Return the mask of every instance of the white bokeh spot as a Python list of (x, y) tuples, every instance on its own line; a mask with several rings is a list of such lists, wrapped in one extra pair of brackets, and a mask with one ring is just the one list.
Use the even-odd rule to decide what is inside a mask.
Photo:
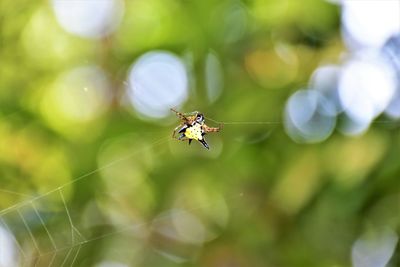
[(376, 60), (353, 59), (346, 64), (343, 68), (339, 82), (339, 97), (344, 110), (348, 116), (359, 124), (368, 124), (382, 112), (389, 104), (396, 90), (396, 80), (392, 69), (382, 60), (374, 59)]
[(124, 11), (124, 6), (123, 1), (119, 0), (52, 0), (52, 6), (57, 20), (63, 29), (71, 33), (82, 37), (93, 38), (100, 38), (113, 32), (117, 27), (122, 19)]
[(4, 228), (0, 226), (0, 267), (10, 267), (17, 266), (17, 256), (15, 244), (13, 235), (5, 229)]
[(83, 66), (71, 70), (63, 74), (56, 82), (53, 92), (57, 107), (62, 114), (68, 119), (72, 121), (83, 122), (94, 120), (103, 114), (106, 110), (111, 99), (110, 88), (110, 83), (105, 73), (101, 69), (96, 66)]
[(334, 114), (334, 106), (331, 101), (316, 90), (301, 90), (294, 93), (289, 99), (286, 105), (285, 112), (285, 130), (291, 138), (297, 142), (304, 143), (314, 143), (323, 141), (331, 135), (336, 124), (336, 117)]
[(377, 0), (347, 0), (342, 2), (342, 18), (343, 36), (345, 41), (350, 48), (367, 47), (380, 47), (391, 36), (400, 32), (400, 1), (396, 0), (385, 0), (381, 1)]
[(180, 58), (171, 53), (163, 51), (154, 51), (143, 55), (135, 62), (129, 73), (128, 80), (128, 96), (131, 103), (137, 111), (146, 116), (156, 118), (161, 118), (166, 116), (170, 113), (169, 109), (180, 105), (188, 98), (188, 80), (186, 67)]
[(353, 267), (385, 267), (394, 253), (398, 240), (397, 234), (393, 231), (389, 229), (384, 230), (372, 233), (373, 234), (369, 236), (365, 235), (356, 240), (352, 248), (352, 259)]

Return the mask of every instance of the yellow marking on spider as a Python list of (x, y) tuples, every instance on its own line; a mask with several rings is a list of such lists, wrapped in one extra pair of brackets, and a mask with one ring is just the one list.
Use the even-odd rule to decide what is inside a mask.
[(190, 127), (187, 128), (184, 133), (187, 138), (197, 140), (201, 140), (203, 139), (202, 132), (202, 128), (201, 124), (197, 123), (196, 123)]

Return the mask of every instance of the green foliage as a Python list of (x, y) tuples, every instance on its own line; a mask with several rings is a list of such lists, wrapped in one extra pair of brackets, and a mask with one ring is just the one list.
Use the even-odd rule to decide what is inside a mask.
[[(103, 39), (86, 39), (67, 32), (57, 23), (50, 1), (19, 1), (3, 0), (0, 6), (0, 202), (1, 216), (18, 234), (17, 238), (24, 247), (35, 248), (15, 209), (7, 213), (7, 208), (22, 202), (21, 211), (41, 250), (39, 266), (48, 266), (54, 250), (39, 219), (44, 219), (60, 251), (54, 259), (60, 267), (65, 258), (66, 265), (94, 266), (100, 262), (117, 262), (135, 266), (351, 266), (351, 246), (364, 230), (386, 227), (399, 231), (399, 144), (398, 126), (376, 124), (363, 136), (349, 138), (335, 132), (326, 142), (313, 145), (297, 145), (286, 134), (281, 124), (227, 124), (222, 132), (206, 136), (212, 150), (207, 151), (195, 142), (191, 146), (171, 139), (172, 131), (180, 123), (173, 113), (165, 119), (148, 119), (136, 114), (123, 97), (128, 69), (143, 53), (154, 50), (168, 50), (183, 58), (190, 72), (190, 94), (182, 111), (202, 110), (206, 117), (225, 122), (282, 121), (284, 106), (289, 95), (306, 84), (315, 68), (322, 62), (338, 62), (343, 48), (340, 40), (338, 7), (325, 1), (309, 0), (262, 1), (217, 0), (197, 1), (175, 0), (125, 1), (125, 14), (116, 31)], [(97, 65), (110, 81), (105, 97), (93, 92), (74, 92), (86, 87), (87, 75), (71, 88), (69, 81), (72, 68)], [(207, 98), (206, 58), (211, 52), (219, 60), (223, 82), (221, 95), (213, 102)], [(34, 202), (40, 215), (36, 217), (30, 204), (22, 201), (39, 196)], [(72, 241), (69, 218), (84, 237), (73, 231)], [(78, 258), (66, 258), (71, 245), (78, 244), (71, 253)], [(398, 256), (392, 259), (392, 266), (398, 265)], [(67, 208), (63, 203), (60, 192), (65, 196)]]

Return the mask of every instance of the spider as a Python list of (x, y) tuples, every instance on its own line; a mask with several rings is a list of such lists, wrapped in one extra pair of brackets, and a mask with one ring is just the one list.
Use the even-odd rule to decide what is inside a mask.
[[(199, 141), (205, 148), (209, 149), (209, 146), (205, 140), (204, 137), (205, 134), (211, 132), (219, 132), (222, 128), (222, 124), (218, 127), (210, 127), (205, 124), (205, 120), (204, 115), (196, 111), (188, 114), (184, 114), (173, 109), (171, 111), (175, 112), (181, 121), (181, 124), (174, 129), (172, 137), (176, 139), (184, 141), (188, 140), (190, 146), (193, 139)], [(179, 137), (176, 137), (177, 130), (180, 135)]]

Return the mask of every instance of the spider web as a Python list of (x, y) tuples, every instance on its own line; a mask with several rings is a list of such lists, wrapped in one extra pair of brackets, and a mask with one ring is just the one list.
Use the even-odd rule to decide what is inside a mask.
[[(87, 244), (93, 242), (109, 237), (146, 226), (146, 223), (120, 225), (117, 230), (113, 230), (88, 238), (89, 234), (84, 233), (85, 227), (78, 225), (77, 215), (72, 213), (66, 197), (67, 188), (84, 179), (100, 171), (130, 158), (145, 149), (149, 149), (167, 142), (170, 137), (168, 136), (160, 139), (139, 150), (133, 152), (74, 179), (50, 191), (34, 197), (9, 190), (0, 189), (0, 193), (17, 195), (29, 198), (1, 210), (0, 211), (0, 227), (12, 234), (13, 243), (19, 252), (18, 263), (21, 266), (73, 266), (80, 261), (79, 256)], [(280, 125), (284, 123), (273, 121), (260, 121), (224, 122), (206, 118), (215, 123), (230, 125), (247, 125), (251, 124), (276, 125)], [(378, 124), (394, 124), (397, 122), (383, 120), (372, 122)], [(48, 206), (55, 201), (59, 203), (58, 207)], [(234, 197), (242, 197), (244, 193), (234, 194)], [(63, 227), (64, 231), (59, 229), (61, 224)]]
[[(87, 244), (111, 236), (144, 226), (146, 224), (131, 224), (123, 226), (119, 226), (117, 230), (89, 238), (82, 231), (83, 226), (78, 226), (76, 214), (71, 213), (70, 208), (67, 202), (66, 193), (67, 189), (82, 180), (98, 172), (130, 158), (143, 150), (137, 150), (127, 155), (119, 158), (90, 172), (84, 174), (54, 189), (39, 195), (33, 197), (29, 195), (4, 189), (0, 189), (0, 193), (21, 196), (27, 199), (0, 210), (0, 226), (8, 232), (19, 254), (17, 258), (17, 263), (21, 266), (72, 266), (77, 262), (83, 247)], [(155, 146), (165, 143), (171, 137), (167, 136), (158, 140), (143, 149), (149, 149)], [(58, 207), (50, 206), (49, 203), (59, 202)]]
[[(72, 266), (77, 258), (82, 245), (87, 239), (83, 236), (74, 223), (75, 219), (71, 214), (65, 198), (63, 188), (66, 186), (62, 186), (54, 192), (35, 198), (30, 201), (25, 201), (17, 205), (1, 211), (0, 222), (0, 226), (12, 234), (13, 241), (20, 254), (19, 262), (20, 266)], [(62, 209), (50, 212), (45, 210), (46, 202), (50, 202), (47, 197), (54, 199), (58, 198), (62, 205)], [(65, 232), (55, 229), (52, 224), (60, 221), (64, 221), (68, 222), (68, 231), (71, 236), (67, 236)], [(67, 242), (69, 249), (60, 246), (60, 244)], [(36, 233), (45, 233), (43, 236)], [(57, 260), (57, 255), (61, 258)]]
[[(158, 140), (141, 149), (135, 151), (74, 179), (50, 191), (34, 197), (17, 192), (1, 189), (0, 193), (16, 195), (26, 197), (27, 199), (6, 208), (0, 210), (0, 227), (6, 230), (10, 235), (15, 246), (19, 251), (18, 264), (21, 266), (73, 266), (77, 261), (83, 246), (88, 243), (119, 233), (123, 232), (138, 226), (129, 225), (118, 230), (90, 238), (85, 237), (77, 223), (76, 214), (72, 214), (66, 199), (66, 194), (67, 188), (84, 179), (100, 171), (130, 158), (144, 150), (166, 143), (170, 137), (168, 136)], [(59, 205), (51, 206), (49, 203), (59, 202)]]
[[(91, 233), (85, 233), (85, 225), (79, 225), (79, 215), (73, 213), (66, 197), (69, 187), (100, 171), (110, 167), (128, 159), (146, 150), (165, 143), (172, 139), (169, 135), (156, 141), (143, 148), (130, 153), (96, 169), (80, 176), (54, 189), (34, 197), (17, 192), (1, 189), (0, 193), (16, 195), (26, 197), (27, 199), (6, 208), (0, 210), (0, 227), (4, 229), (8, 232), (19, 254), (16, 259), (19, 266), (72, 266), (82, 262), (81, 255), (87, 244), (130, 231), (137, 230), (149, 224), (145, 222), (131, 224), (119, 225), (114, 229), (98, 235), (94, 235)], [(242, 197), (243, 193), (236, 194), (233, 197)], [(204, 208), (199, 206), (191, 210), (199, 209)], [(163, 217), (159, 215), (159, 219)], [(59, 204), (52, 204), (55, 202)]]

